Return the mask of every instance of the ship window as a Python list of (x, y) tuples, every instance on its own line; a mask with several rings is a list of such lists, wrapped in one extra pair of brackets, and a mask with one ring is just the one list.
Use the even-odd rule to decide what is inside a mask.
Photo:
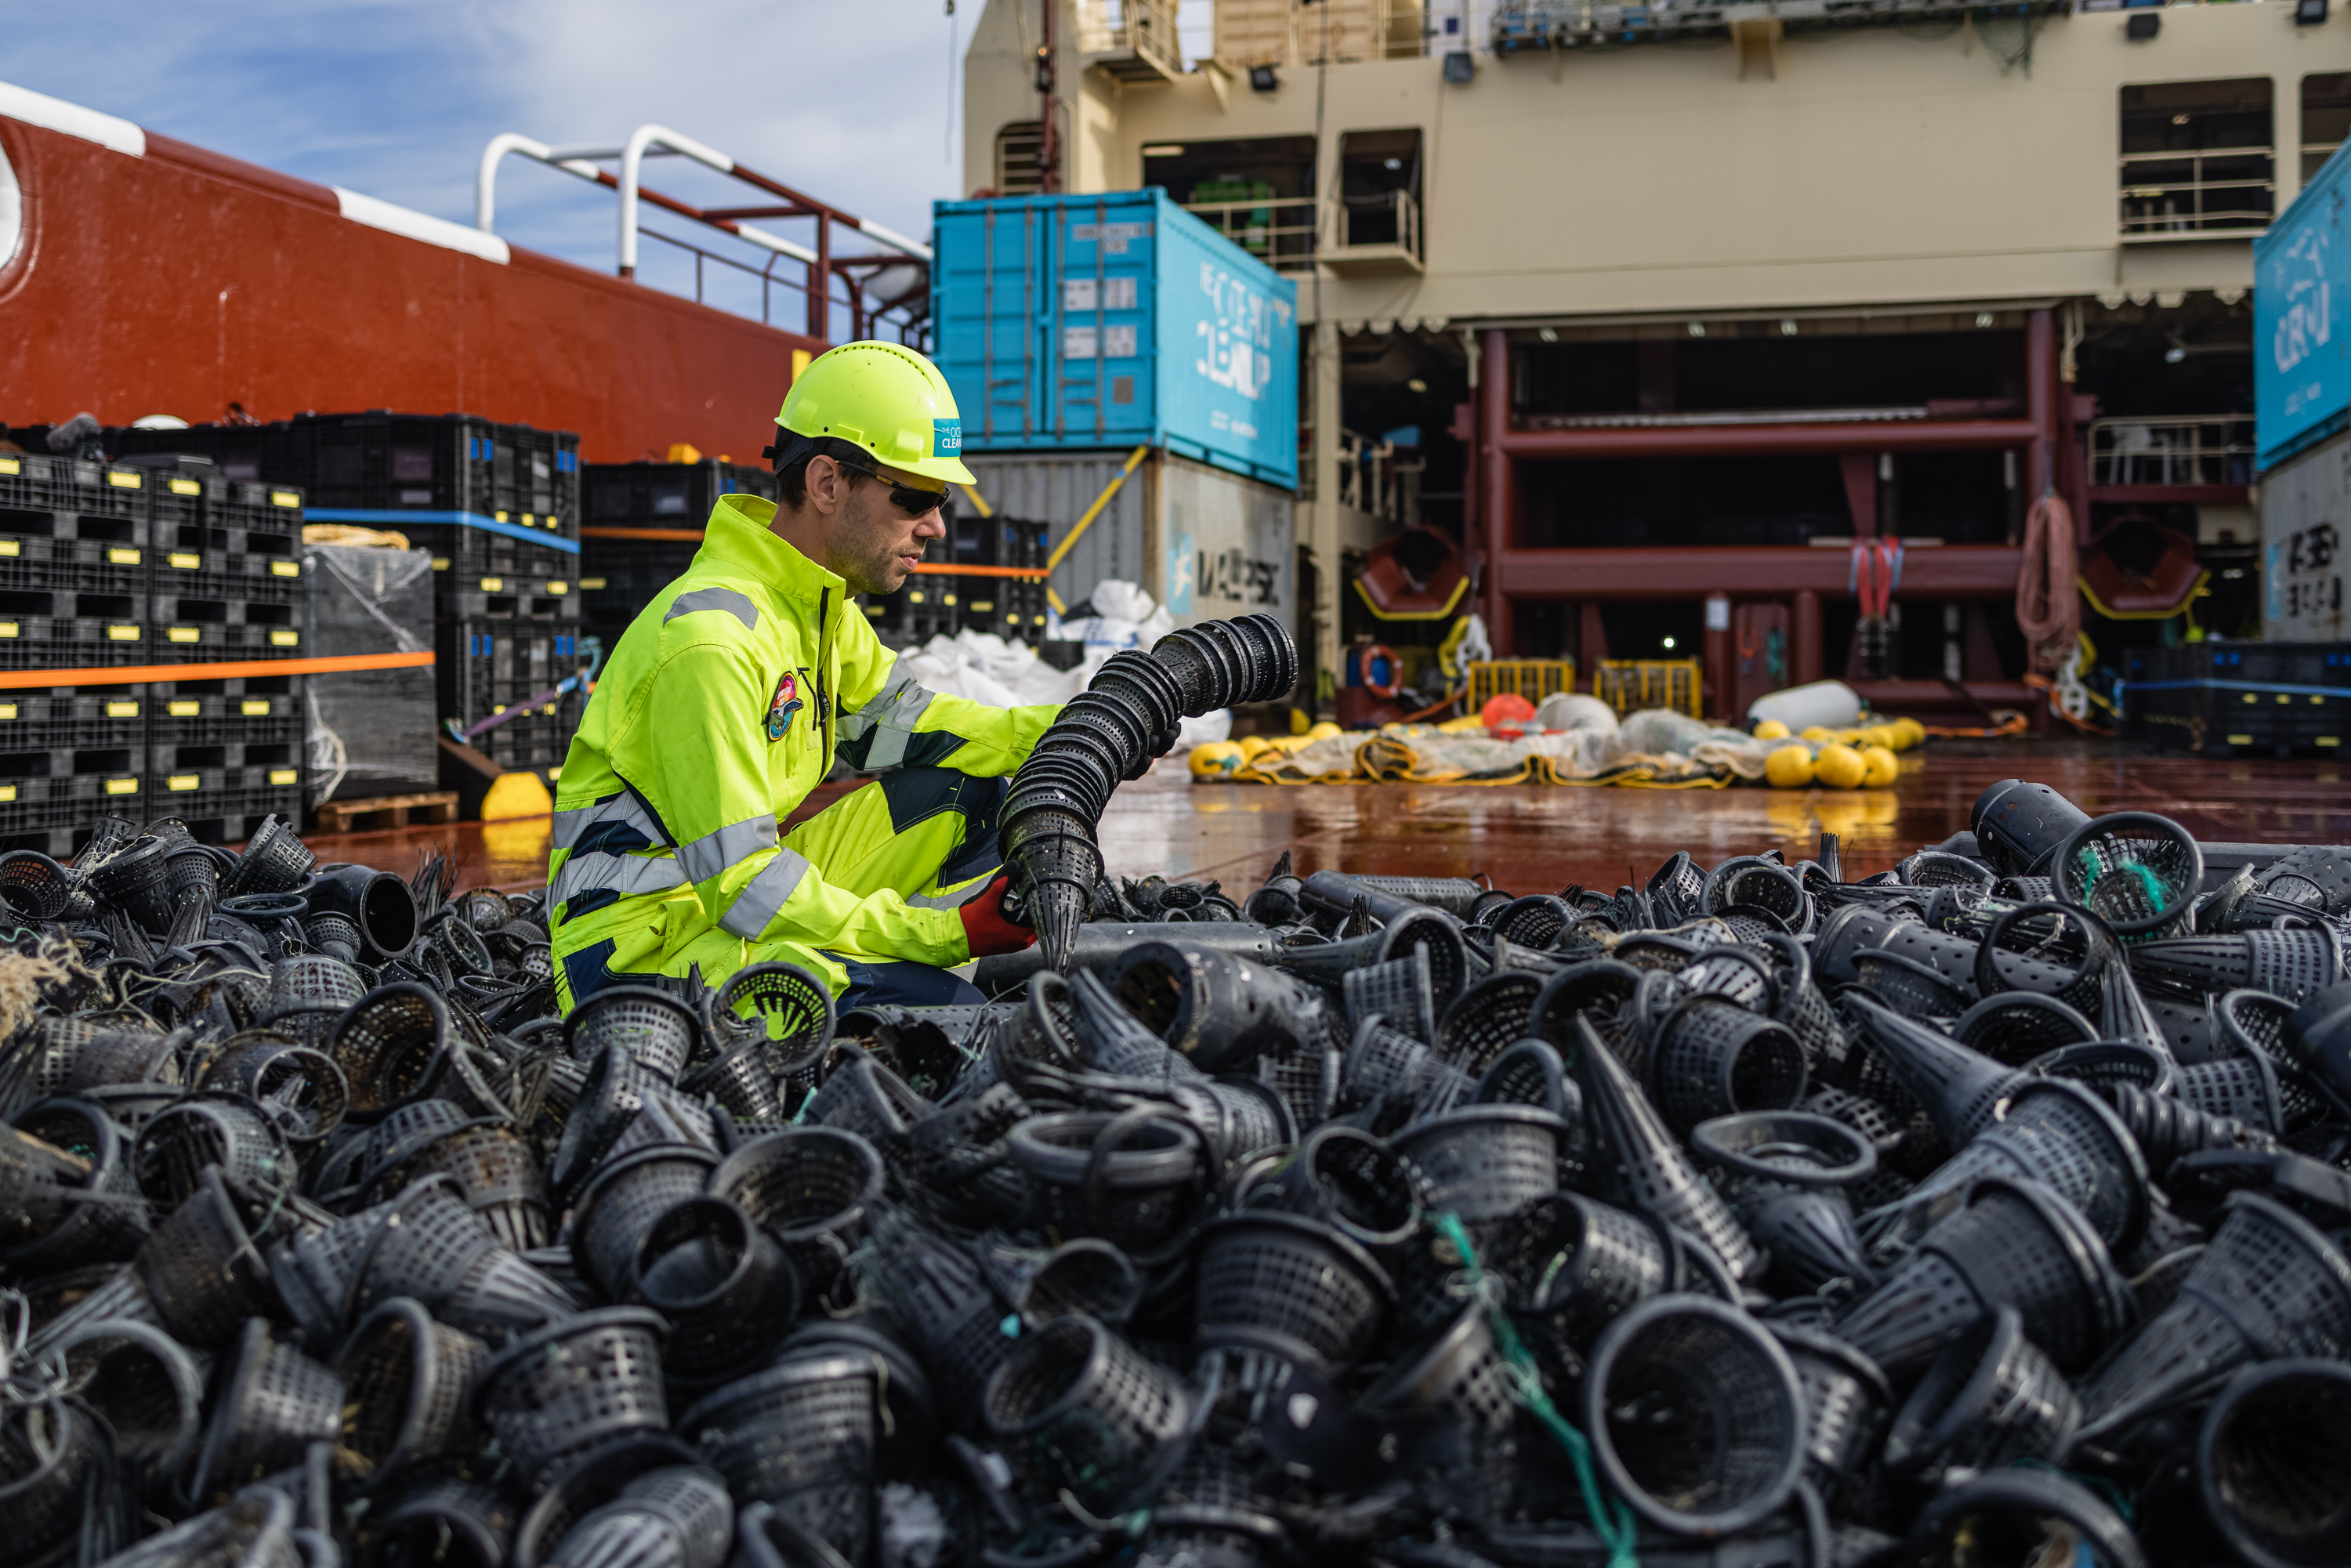
[(2300, 163), (2303, 182), (2309, 181), (2345, 141), (2351, 138), (2351, 71), (2305, 75), (2301, 81)]
[(1340, 195), (1344, 225), (1344, 244), (1349, 246), (1405, 245), (1416, 250), (1416, 212), (1420, 198), (1421, 132), (1416, 129), (1347, 132), (1342, 137), (1340, 152)]
[(1143, 148), (1143, 185), (1165, 188), (1171, 198), (1256, 256), (1277, 267), (1310, 265), (1313, 252), (1316, 141), (1311, 135), (1152, 143)]
[(2200, 234), (2245, 234), (2266, 226), (2275, 207), (2272, 81), (2264, 78), (2126, 86), (2121, 89), (2120, 225), (2125, 238)]
[(1011, 196), (1036, 193), (1042, 191), (1040, 121), (1008, 123), (998, 131), (996, 141), (995, 192), (999, 195)]

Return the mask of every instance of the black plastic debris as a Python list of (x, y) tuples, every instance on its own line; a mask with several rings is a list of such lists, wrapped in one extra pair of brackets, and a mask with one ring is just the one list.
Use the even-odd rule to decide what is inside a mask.
[(1851, 881), (1847, 856), (1671, 858), (1638, 888), (1534, 890), (1280, 864), (1255, 889), (1104, 875), (1093, 821), (1185, 714), (1288, 686), (1296, 653), (1256, 618), (1196, 628), (1110, 663), (1014, 780), (1002, 845), (1050, 947), (979, 965), (982, 1005), (840, 1010), (816, 976), (773, 962), (704, 985), (611, 987), (559, 1018), (539, 901), (317, 861), (281, 821), (236, 855), (194, 846), (175, 822), (102, 821), (77, 862), (0, 858), (17, 1006), (0, 1048), (0, 1492), (13, 1563), (333, 1568), (989, 1568), (1379, 1563), (1522, 1568), (2336, 1565), (2351, 1546), (2351, 988), (2343, 967), (2351, 856), (2323, 846), (2203, 846), (2160, 817), (2090, 817), (2044, 788), (2009, 780), (1980, 800), (1972, 831)]

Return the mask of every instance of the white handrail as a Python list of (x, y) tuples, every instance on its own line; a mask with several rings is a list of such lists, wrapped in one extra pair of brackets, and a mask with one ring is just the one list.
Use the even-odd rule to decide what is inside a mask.
[(595, 183), (600, 182), (600, 172), (590, 160), (618, 158), (622, 150), (619, 145), (595, 144), (553, 147), (517, 133), (501, 133), (487, 143), (477, 169), (475, 226), (485, 233), (493, 232), (496, 174), (498, 164), (506, 154), (517, 153)]
[[(497, 167), (507, 153), (518, 154), (596, 183), (611, 179), (595, 164), (618, 158), (622, 166), (617, 181), (620, 201), (617, 270), (622, 277), (632, 277), (637, 260), (637, 223), (642, 161), (647, 156), (683, 155), (723, 173), (734, 174), (737, 161), (706, 144), (656, 124), (641, 125), (623, 144), (588, 144), (553, 147), (519, 133), (502, 133), (490, 139), (477, 166), (474, 227), (485, 233), (494, 232), (495, 186)], [(875, 243), (927, 264), (935, 259), (931, 247), (869, 219), (848, 219), (833, 214)], [(820, 259), (814, 250), (742, 222), (717, 224), (758, 247), (812, 265)]]
[(734, 159), (679, 132), (651, 123), (639, 126), (630, 136), (622, 151), (619, 187), (619, 277), (633, 277), (637, 260), (639, 187), (642, 162), (648, 148), (657, 143), (722, 173), (731, 174), (736, 167)]

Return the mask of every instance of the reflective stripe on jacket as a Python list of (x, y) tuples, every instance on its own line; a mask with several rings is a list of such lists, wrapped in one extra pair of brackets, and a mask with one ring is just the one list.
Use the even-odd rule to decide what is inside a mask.
[[(718, 928), (747, 944), (785, 943), (862, 956), (956, 965), (970, 956), (956, 910), (916, 907), (887, 890), (858, 898), (831, 885), (804, 857), (778, 844), (778, 826), (841, 758), (862, 771), (929, 764), (983, 778), (1012, 773), (1058, 711), (1050, 706), (1005, 709), (928, 690), (893, 673), (894, 661), (838, 577), (768, 530), (775, 504), (748, 495), (725, 495), (715, 507), (703, 544), (684, 577), (654, 595), (611, 653), (560, 771), (548, 896), (554, 950), (559, 958), (610, 938), (620, 945), (616, 966), (643, 972), (660, 967), (648, 945), (674, 950)], [(671, 907), (690, 896), (697, 910)]]

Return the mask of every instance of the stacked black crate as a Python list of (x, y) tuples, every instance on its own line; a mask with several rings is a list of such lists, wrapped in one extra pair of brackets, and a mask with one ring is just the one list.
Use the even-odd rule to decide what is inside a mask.
[(444, 647), (436, 666), (441, 674), (443, 716), (455, 720), (460, 737), (511, 771), (531, 771), (555, 783), (585, 705), (588, 660), (575, 619), (563, 622), (481, 618), (454, 623), (442, 622)]
[[(149, 584), (152, 633), (159, 663), (227, 664), (288, 663), (305, 655), (304, 580), (300, 555), (304, 497), (291, 486), (225, 479), (212, 465), (168, 459), (147, 460), (152, 500)], [(298, 821), (303, 809), (304, 716), (300, 675), (255, 674), (219, 676), (194, 672), (188, 678), (153, 683), (147, 687), (148, 794), (152, 811), (184, 820), (198, 838), (217, 843), (240, 840), (270, 813)]]
[(2351, 731), (2351, 643), (2250, 643), (2207, 642), (2184, 645), (2128, 650), (2124, 655), (2123, 731), (2126, 737), (2216, 758), (2253, 754), (2339, 756)]
[(504, 767), (553, 777), (578, 717), (578, 701), (530, 704), (531, 712), (485, 729), (476, 727), (522, 704), (465, 678), (471, 649), (538, 643), (577, 663), (580, 478), (577, 436), (455, 414), (430, 418), (379, 412), (362, 414), (304, 415), (272, 429), (271, 471), (312, 475), (311, 518), (398, 531), (431, 553), (434, 584), (435, 664), (440, 720)]
[[(0, 454), (0, 671), (103, 670), (143, 664), (149, 660), (146, 594), (150, 532), (148, 476), (139, 470), (37, 455)], [(0, 844), (68, 855), (107, 810), (138, 815), (147, 760), (141, 686), (58, 685), (0, 690)]]
[(684, 572), (700, 545), (702, 531), (719, 496), (743, 493), (772, 500), (775, 495), (774, 475), (768, 469), (706, 460), (692, 464), (589, 465), (583, 474), (584, 522), (580, 571), (583, 633), (598, 638), (606, 656), (652, 597)]

